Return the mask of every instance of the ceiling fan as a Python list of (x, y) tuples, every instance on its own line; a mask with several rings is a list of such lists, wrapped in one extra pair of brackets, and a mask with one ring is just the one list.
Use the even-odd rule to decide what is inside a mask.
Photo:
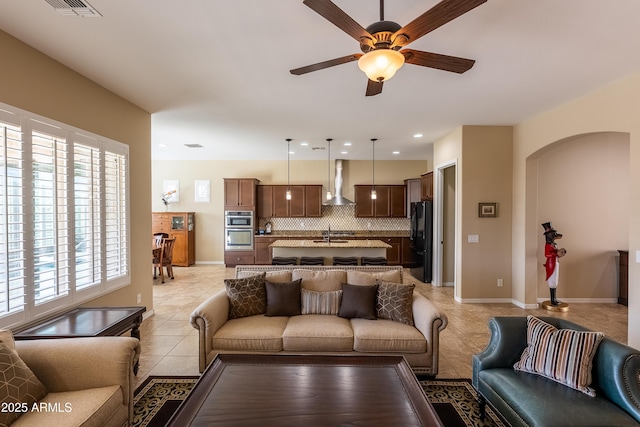
[(486, 2), (488, 0), (443, 0), (404, 27), (392, 21), (384, 21), (384, 0), (380, 0), (380, 21), (373, 23), (365, 29), (330, 0), (304, 0), (303, 3), (358, 41), (362, 52), (290, 70), (293, 75), (300, 75), (357, 60), (359, 67), (368, 77), (366, 96), (373, 96), (382, 92), (383, 82), (392, 77), (405, 62), (416, 65), (458, 73), (464, 73), (474, 65), (475, 60), (410, 49), (402, 49), (408, 44)]

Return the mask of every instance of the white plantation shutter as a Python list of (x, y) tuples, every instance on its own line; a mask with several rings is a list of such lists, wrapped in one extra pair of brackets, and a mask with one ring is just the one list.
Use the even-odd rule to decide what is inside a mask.
[(81, 290), (102, 283), (102, 250), (101, 213), (101, 169), (100, 149), (76, 143), (74, 147), (74, 174), (75, 254), (76, 289)]
[(128, 274), (128, 222), (124, 220), (127, 216), (127, 189), (128, 185), (127, 178), (127, 159), (125, 155), (106, 151), (105, 156), (105, 185), (106, 253), (106, 272), (108, 280), (121, 278)]
[[(67, 141), (63, 137), (33, 129), (31, 136), (31, 190), (32, 216), (33, 270), (34, 302), (36, 306), (43, 303), (69, 294), (70, 273), (69, 268), (70, 246), (69, 220), (68, 163)], [(45, 126), (37, 124), (39, 128)]]
[(130, 283), (128, 184), (128, 146), (0, 104), (0, 327), (17, 325), (64, 307), (70, 307)]
[(7, 316), (23, 310), (25, 302), (25, 285), (26, 281), (25, 252), (24, 242), (26, 238), (24, 225), (23, 182), (24, 169), (23, 162), (23, 146), (19, 118), (5, 111), (0, 111), (0, 316)]

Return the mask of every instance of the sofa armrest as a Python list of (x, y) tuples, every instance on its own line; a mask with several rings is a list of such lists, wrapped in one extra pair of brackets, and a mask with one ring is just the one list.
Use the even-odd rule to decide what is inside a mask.
[(119, 337), (95, 337), (25, 340), (15, 341), (16, 349), (20, 357), (34, 373), (49, 392), (73, 391), (115, 385), (121, 385), (124, 399), (123, 404), (128, 405), (132, 412), (132, 405), (134, 382), (133, 366), (140, 354), (140, 341), (136, 338), (117, 336)]
[(433, 360), (433, 372), (437, 372), (438, 368), (439, 346), (439, 335), (441, 331), (445, 329), (448, 323), (448, 319), (445, 313), (440, 310), (424, 296), (414, 291), (413, 296), (413, 302), (412, 306), (414, 325), (425, 337), (427, 342), (427, 353)]
[(206, 367), (206, 357), (212, 350), (212, 338), (216, 331), (220, 328), (227, 322), (229, 310), (229, 301), (226, 290), (220, 290), (200, 304), (192, 313), (190, 319), (190, 323), (194, 328), (199, 330), (199, 369), (202, 373)]
[(478, 383), (478, 375), (481, 370), (496, 368), (511, 368), (520, 357), (527, 345), (527, 317), (516, 316), (514, 317), (494, 317), (489, 320), (488, 325), (491, 333), (487, 347), (481, 352), (472, 356), (472, 382), (475, 387)]

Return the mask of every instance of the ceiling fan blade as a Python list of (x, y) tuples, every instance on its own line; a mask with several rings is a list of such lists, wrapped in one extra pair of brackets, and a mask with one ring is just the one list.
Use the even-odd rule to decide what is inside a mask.
[(355, 39), (359, 42), (369, 44), (373, 39), (370, 33), (366, 31), (363, 27), (341, 9), (329, 0), (304, 0), (303, 3)]
[(366, 96), (374, 96), (380, 94), (382, 91), (383, 86), (383, 82), (378, 82), (368, 79), (366, 91)]
[(486, 2), (488, 0), (443, 0), (432, 8), (399, 30), (392, 36), (393, 46), (404, 46), (412, 42), (456, 18), (464, 14)]
[(321, 70), (327, 68), (357, 60), (364, 54), (357, 54), (359, 53), (333, 59), (306, 66), (290, 70), (290, 73), (296, 75), (300, 75), (315, 71)]
[(416, 65), (453, 72), (461, 74), (469, 70), (475, 64), (475, 60), (434, 53), (408, 49), (404, 49), (400, 51), (405, 57), (405, 62)]

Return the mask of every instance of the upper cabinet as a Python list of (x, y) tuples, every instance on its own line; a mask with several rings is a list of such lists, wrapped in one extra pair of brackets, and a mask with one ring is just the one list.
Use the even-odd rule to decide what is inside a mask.
[(256, 187), (259, 181), (253, 178), (243, 178), (239, 179), (235, 178), (224, 178), (224, 202), (225, 210), (242, 208), (240, 209), (255, 210), (257, 198)]
[(355, 208), (355, 217), (406, 217), (406, 187), (403, 185), (375, 185), (377, 199), (371, 200), (371, 185), (354, 185), (356, 207)]
[[(322, 213), (321, 209), (322, 203), (322, 185), (292, 185), (289, 187), (286, 185), (259, 185), (257, 188), (258, 200), (257, 202), (258, 208), (257, 216), (265, 218), (276, 217), (321, 217)], [(287, 188), (290, 188), (292, 196), (290, 200), (286, 200), (286, 194)]]
[(429, 200), (433, 200), (433, 171), (425, 174), (421, 175), (422, 193), (422, 200), (424, 201)]

